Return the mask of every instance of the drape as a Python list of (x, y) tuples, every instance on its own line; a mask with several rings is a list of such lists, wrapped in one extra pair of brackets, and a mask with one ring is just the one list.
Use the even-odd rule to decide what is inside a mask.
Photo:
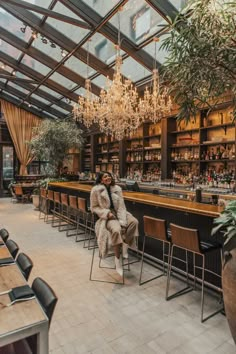
[(27, 175), (27, 165), (34, 159), (30, 151), (29, 145), (27, 144), (31, 139), (33, 134), (32, 133), (33, 128), (39, 126), (42, 120), (30, 113), (24, 110), (19, 108), (12, 104), (6, 101), (1, 100), (1, 105), (8, 128), (15, 147), (16, 153), (21, 165), (19, 175)]

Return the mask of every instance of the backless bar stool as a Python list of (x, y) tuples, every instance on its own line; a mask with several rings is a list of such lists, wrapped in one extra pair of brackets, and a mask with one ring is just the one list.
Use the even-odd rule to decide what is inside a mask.
[[(165, 259), (167, 256), (167, 263), (169, 263), (170, 251), (170, 245), (171, 241), (167, 231), (166, 221), (164, 220), (146, 216), (143, 217), (144, 223), (144, 233), (143, 246), (141, 262), (141, 269), (140, 274), (139, 285), (142, 285), (160, 277), (164, 275), (165, 273)], [(160, 274), (147, 280), (142, 282), (143, 263), (145, 250), (146, 238), (151, 238), (155, 240), (160, 241), (162, 244), (162, 260), (163, 272)], [(168, 247), (168, 253), (166, 253), (165, 248), (166, 244)]]
[[(199, 234), (197, 229), (191, 229), (176, 225), (171, 223), (170, 225), (172, 245), (171, 246), (171, 253), (168, 268), (167, 280), (166, 295), (166, 300), (176, 297), (196, 288), (196, 268), (201, 269), (201, 276), (202, 276), (200, 280), (202, 284), (201, 289), (201, 322), (205, 321), (223, 310), (222, 308), (209, 315), (205, 318), (203, 317), (204, 305), (204, 296), (205, 276), (205, 272), (209, 272), (220, 278), (222, 276), (209, 269), (206, 269), (205, 264), (205, 259), (208, 254), (213, 251), (220, 250), (221, 252), (221, 261), (222, 259), (222, 250), (220, 245), (212, 242), (206, 242), (200, 241)], [(173, 256), (174, 249), (179, 248), (185, 250), (186, 256), (186, 261), (182, 260), (182, 262), (186, 263), (187, 284), (189, 284), (188, 263), (188, 252), (193, 253), (193, 268), (194, 284), (194, 288), (191, 288), (189, 285), (183, 289), (169, 296), (169, 290), (173, 258), (180, 260), (182, 259)], [(196, 266), (196, 256), (200, 256), (202, 259), (202, 266)]]

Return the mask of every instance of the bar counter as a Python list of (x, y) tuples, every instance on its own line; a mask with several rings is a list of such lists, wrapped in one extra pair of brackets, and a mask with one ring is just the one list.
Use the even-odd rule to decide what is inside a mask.
[[(187, 200), (176, 199), (163, 196), (159, 196), (154, 194), (139, 192), (130, 192), (124, 190), (123, 193), (124, 199), (127, 201), (158, 207), (162, 207), (164, 208), (197, 214), (205, 216), (215, 217), (219, 216), (220, 212), (222, 211), (222, 207), (217, 206), (208, 204), (192, 202)], [(56, 182), (48, 184), (50, 185), (61, 189), (70, 190), (81, 192), (90, 193), (92, 187), (91, 185), (81, 184), (77, 182)]]
[[(158, 218), (165, 219), (168, 225), (170, 223), (174, 223), (181, 226), (198, 229), (199, 233), (200, 239), (204, 241), (210, 241), (215, 240), (221, 243), (223, 242), (222, 235), (218, 234), (213, 238), (211, 235), (211, 231), (214, 218), (219, 216), (222, 209), (220, 206), (193, 202), (186, 200), (171, 198), (148, 193), (123, 191), (126, 206), (128, 211), (132, 213), (139, 221), (139, 231), (140, 235), (139, 240), (139, 249), (141, 249), (144, 234), (143, 221), (143, 216), (145, 215)], [(91, 185), (81, 184), (77, 182), (55, 182), (49, 184), (49, 189), (76, 196), (87, 199), (88, 203), (90, 197)], [(162, 252), (161, 247), (157, 246), (156, 242), (152, 240), (148, 240), (146, 247), (147, 254), (160, 260)], [(219, 254), (212, 254), (210, 263), (212, 268), (220, 274), (221, 266), (219, 261), (220, 257)], [(220, 288), (220, 282), (210, 277), (209, 281), (214, 284), (217, 288)], [(183, 269), (180, 264), (176, 267)]]

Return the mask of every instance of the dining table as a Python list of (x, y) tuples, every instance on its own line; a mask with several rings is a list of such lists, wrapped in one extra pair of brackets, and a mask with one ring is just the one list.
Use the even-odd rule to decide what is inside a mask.
[(48, 354), (49, 350), (48, 337), (49, 321), (40, 304), (35, 296), (33, 297), (12, 303), (9, 294), (15, 287), (23, 286), (28, 284), (20, 270), (16, 262), (12, 258), (12, 263), (8, 264), (4, 264), (4, 260), (12, 257), (5, 244), (1, 244), (0, 247), (0, 348), (7, 345), (26, 338), (33, 336), (35, 342), (33, 354)]

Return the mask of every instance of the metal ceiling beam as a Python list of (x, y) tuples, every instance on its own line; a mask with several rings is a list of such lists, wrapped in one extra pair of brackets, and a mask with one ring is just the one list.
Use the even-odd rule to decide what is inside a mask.
[[(34, 98), (30, 97), (31, 98), (27, 100), (27, 102), (38, 107), (43, 110), (46, 110), (47, 112), (56, 116), (59, 118), (64, 118), (67, 116), (54, 108), (49, 107), (38, 100)], [(2, 89), (7, 92), (21, 99), (23, 99), (25, 98), (25, 94), (22, 92), (10, 86), (6, 86), (5, 84), (0, 82), (0, 89)]]
[[(52, 117), (48, 115), (46, 114), (48, 113), (41, 112), (37, 110), (33, 107), (29, 107), (25, 104), (23, 104), (21, 108), (28, 112), (29, 112), (41, 118), (45, 118), (52, 119)], [(19, 105), (19, 100), (16, 99), (10, 96), (4, 92), (0, 92), (0, 98), (1, 98), (17, 106)], [(56, 117), (55, 118), (56, 120)]]
[(20, 0), (0, 0), (0, 3), (4, 2), (10, 4), (15, 5), (15, 6), (27, 9), (31, 11), (39, 13), (45, 16), (54, 18), (57, 20), (61, 21), (86, 29), (91, 29), (91, 26), (87, 23), (76, 19), (57, 12), (32, 4), (30, 4), (27, 2)]
[[(71, 109), (71, 105), (61, 100), (61, 99), (59, 100), (52, 95), (46, 92), (41, 89), (38, 89), (36, 93), (39, 97), (43, 97), (42, 98), (47, 100), (53, 104), (55, 104), (63, 109), (69, 111), (70, 113)], [(29, 84), (29, 82), (21, 81), (15, 83), (19, 86), (29, 91), (30, 91), (34, 89), (34, 86)], [(8, 72), (4, 70), (4, 72), (2, 69), (2, 72), (9, 74)]]
[[(75, 0), (60, 0), (61, 3), (83, 19), (92, 26), (95, 27), (102, 21), (103, 17), (98, 14), (94, 9), (89, 6), (84, 2)], [(121, 31), (121, 49), (128, 53), (132, 58), (145, 67), (152, 72), (153, 66), (153, 57), (141, 49), (136, 45)], [(99, 32), (114, 43), (117, 44), (118, 34), (118, 30), (110, 23), (106, 22), (99, 30)]]
[[(25, 75), (39, 82), (43, 80), (45, 76), (41, 74), (21, 63), (19, 65), (17, 61), (10, 56), (0, 51), (0, 61), (10, 66), (14, 69), (21, 72)], [(72, 100), (76, 102), (78, 101), (78, 95), (74, 93), (73, 93), (66, 89), (61, 85), (49, 79), (43, 84), (52, 90), (56, 91), (57, 92), (63, 96), (67, 97)]]
[[(75, 47), (77, 44), (50, 25), (45, 22), (42, 26), (40, 19), (31, 12), (21, 8), (17, 8), (16, 6), (10, 4), (4, 3), (0, 1), (0, 6), (15, 17), (21, 21), (37, 31), (50, 40), (70, 53)], [(108, 67), (105, 63), (100, 60), (95, 56), (89, 53), (90, 57), (90, 66), (95, 70), (106, 76), (107, 76), (111, 79), (113, 78), (114, 70)], [(78, 49), (73, 55), (78, 59), (87, 64), (87, 51), (82, 47)]]
[[(54, 69), (58, 63), (58, 62), (51, 57), (45, 54), (39, 50), (32, 46), (28, 48), (26, 43), (22, 40), (9, 32), (5, 29), (1, 27), (0, 30), (0, 38), (1, 38), (8, 43), (38, 61), (52, 69)], [(85, 78), (84, 78), (70, 69), (65, 66), (60, 66), (57, 71), (60, 74), (74, 82), (76, 84), (85, 87)], [(96, 84), (91, 83), (91, 90), (95, 95), (99, 95), (101, 90)]]
[(168, 16), (171, 20), (175, 20), (174, 19), (178, 13), (177, 9), (167, 0), (145, 0), (146, 2), (147, 3), (163, 17), (164, 17), (167, 22), (171, 22), (170, 21), (168, 18)]

